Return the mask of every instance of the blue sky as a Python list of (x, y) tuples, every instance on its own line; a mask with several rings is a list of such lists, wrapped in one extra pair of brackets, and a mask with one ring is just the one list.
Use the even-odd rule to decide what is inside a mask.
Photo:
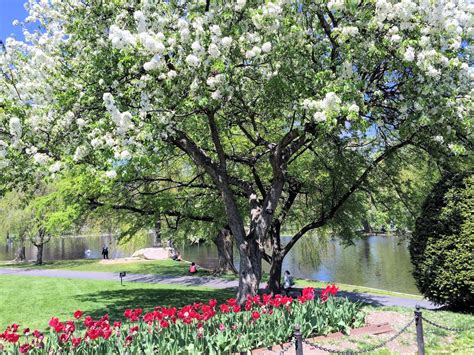
[(27, 13), (23, 5), (25, 2), (25, 0), (0, 0), (0, 38), (3, 42), (8, 37), (14, 33), (16, 39), (22, 39), (23, 37), (21, 29), (21, 26), (12, 26), (12, 21), (16, 19), (23, 21), (27, 15)]

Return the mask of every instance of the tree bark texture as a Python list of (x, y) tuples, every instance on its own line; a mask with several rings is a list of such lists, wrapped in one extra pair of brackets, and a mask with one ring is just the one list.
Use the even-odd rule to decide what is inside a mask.
[(258, 242), (255, 237), (249, 238), (239, 245), (240, 263), (240, 268), (239, 287), (237, 295), (237, 300), (240, 304), (244, 304), (248, 296), (257, 295), (261, 278), (261, 261), (262, 257)]
[(228, 272), (237, 273), (233, 260), (233, 238), (231, 234), (229, 229), (222, 228), (213, 240), (213, 241), (217, 248), (218, 254), (218, 267), (213, 271), (217, 274), (227, 273)]
[(46, 234), (46, 232), (42, 229), (40, 229), (35, 237), (31, 239), (32, 244), (37, 248), (37, 252), (36, 265), (42, 265), (43, 261), (43, 254), (44, 244), (45, 244), (50, 241), (51, 237), (51, 235)]
[(18, 261), (25, 261), (26, 257), (26, 248), (24, 244), (22, 243), (19, 248), (18, 251), (16, 259)]
[(268, 287), (272, 294), (279, 294), (281, 289), (281, 283), (282, 267), (284, 256), (281, 251), (274, 250), (272, 254), (272, 260), (270, 268), (269, 276)]
[(23, 236), (19, 238), (19, 242), (20, 244), (17, 253), (17, 257), (16, 255), (15, 261), (25, 261), (26, 259), (26, 253), (25, 240), (24, 236)]
[(42, 265), (43, 261), (43, 252), (44, 244), (42, 243), (36, 245), (37, 251), (36, 265)]
[(362, 223), (363, 223), (363, 231), (366, 233), (370, 233), (372, 232), (372, 228), (371, 228), (370, 224), (367, 219), (364, 219)]

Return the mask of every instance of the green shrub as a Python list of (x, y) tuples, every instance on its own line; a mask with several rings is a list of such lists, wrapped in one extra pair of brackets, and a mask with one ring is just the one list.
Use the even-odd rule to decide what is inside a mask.
[(457, 309), (472, 309), (474, 302), (473, 292), (474, 288), (474, 268), (473, 264), (474, 230), (473, 208), (474, 204), (474, 177), (472, 173), (448, 173), (435, 186), (424, 203), (421, 216), (417, 220), (415, 230), (411, 238), (410, 249), (412, 263), (414, 267), (413, 274), (418, 288), (424, 296), (435, 303)]

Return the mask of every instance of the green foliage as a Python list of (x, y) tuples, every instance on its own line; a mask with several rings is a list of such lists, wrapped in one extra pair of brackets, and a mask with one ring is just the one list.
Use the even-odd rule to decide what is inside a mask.
[(471, 216), (474, 208), (474, 175), (470, 173), (447, 173), (433, 189), (424, 204), (422, 214), (416, 223), (416, 228), (411, 240), (410, 251), (414, 270), (413, 274), (420, 292), (432, 301), (459, 309), (472, 309), (474, 302), (474, 269), (472, 261), (474, 248), (474, 221)]
[(80, 205), (67, 202), (64, 186), (69, 182), (61, 180), (57, 180), (55, 184), (47, 185), (43, 182), (29, 191), (21, 191), (16, 190), (6, 193), (0, 201), (0, 236), (24, 240), (26, 238), (33, 240), (41, 233), (49, 237), (62, 235), (70, 230), (80, 218), (81, 214), (81, 210)]
[(25, 209), (24, 195), (16, 191), (12, 191), (5, 194), (5, 195), (0, 201), (0, 238), (4, 239), (7, 237), (14, 239), (21, 239), (25, 237), (28, 231), (29, 225), (29, 220), (31, 220), (31, 212)]

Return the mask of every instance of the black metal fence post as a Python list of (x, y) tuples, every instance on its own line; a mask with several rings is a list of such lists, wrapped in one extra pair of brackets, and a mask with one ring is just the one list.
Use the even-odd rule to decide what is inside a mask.
[(300, 329), (300, 327), (297, 323), (294, 327), (295, 348), (295, 354), (298, 355), (303, 355), (303, 348), (302, 335)]
[(423, 334), (422, 316), (422, 312), (420, 311), (420, 307), (418, 304), (414, 313), (415, 317), (416, 331), (418, 350), (418, 355), (425, 355), (424, 339)]

